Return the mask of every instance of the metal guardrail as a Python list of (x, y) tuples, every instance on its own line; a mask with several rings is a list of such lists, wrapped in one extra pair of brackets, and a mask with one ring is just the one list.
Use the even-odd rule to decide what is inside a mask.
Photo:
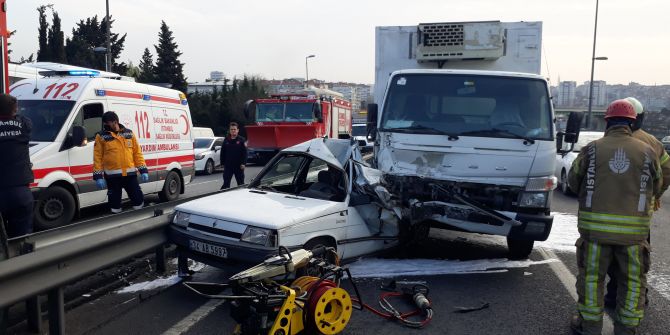
[[(169, 223), (169, 215), (178, 204), (214, 194), (210, 193), (203, 195), (148, 207), (144, 209), (90, 220), (51, 230), (37, 233), (9, 240), (6, 255), (0, 251), (0, 314), (2, 309), (27, 299), (29, 300), (39, 295), (48, 293), (49, 302), (50, 334), (64, 334), (64, 315), (63, 286), (94, 272), (155, 248), (157, 255), (157, 268), (165, 268), (165, 258), (163, 245), (167, 242), (167, 233), (165, 229)], [(39, 324), (32, 327), (40, 328)], [(3, 261), (1, 256), (6, 256)]]

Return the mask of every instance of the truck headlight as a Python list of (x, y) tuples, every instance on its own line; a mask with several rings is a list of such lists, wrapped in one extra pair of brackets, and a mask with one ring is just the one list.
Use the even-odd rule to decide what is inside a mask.
[(177, 211), (173, 219), (173, 223), (178, 226), (185, 228), (188, 226), (190, 218), (190, 214), (188, 213), (181, 212)]
[(519, 198), (518, 205), (519, 207), (542, 208), (547, 208), (548, 192), (521, 192)]
[(529, 178), (524, 191), (536, 192), (547, 191), (553, 191), (557, 186), (557, 178), (554, 176), (550, 176), (546, 177)]
[(195, 160), (200, 160), (204, 158), (205, 156), (205, 154), (203, 153), (197, 153), (199, 154), (195, 154)]
[(271, 230), (256, 227), (248, 226), (240, 239), (241, 241), (260, 245), (267, 246), (270, 239), (274, 234)]

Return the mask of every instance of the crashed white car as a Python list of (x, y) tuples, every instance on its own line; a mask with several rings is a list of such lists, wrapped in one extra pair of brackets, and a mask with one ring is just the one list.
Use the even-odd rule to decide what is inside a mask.
[[(570, 170), (573, 162), (576, 158), (583, 147), (593, 141), (603, 137), (605, 132), (593, 131), (580, 131), (578, 142), (574, 144), (573, 151), (562, 154), (557, 154), (556, 170), (555, 175), (559, 177), (559, 187), (562, 193), (568, 195), (572, 194), (567, 182)], [(568, 144), (564, 144), (565, 149), (569, 150)]]
[(379, 182), (376, 170), (364, 166), (356, 140), (314, 139), (283, 150), (271, 160), (250, 184), (176, 206), (169, 232), (172, 242), (177, 244), (180, 256), (214, 265), (223, 264), (228, 260), (239, 262), (257, 263), (276, 253), (279, 246), (284, 246), (291, 250), (300, 248), (311, 249), (320, 245), (336, 248), (340, 258), (345, 259), (378, 252), (397, 245), (399, 232), (398, 215), (394, 210), (385, 208), (383, 201), (391, 197), (379, 186), (373, 186)]

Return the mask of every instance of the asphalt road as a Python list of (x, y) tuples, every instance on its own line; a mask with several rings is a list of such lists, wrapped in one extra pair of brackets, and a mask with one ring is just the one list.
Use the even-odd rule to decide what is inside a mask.
[[(553, 209), (556, 214), (552, 234), (547, 242), (539, 243), (528, 261), (512, 262), (506, 260), (506, 249), (504, 238), (456, 233), (440, 230), (432, 230), (428, 242), (386, 256), (382, 259), (365, 259), (348, 265), (361, 276), (355, 280), (366, 302), (376, 307), (380, 284), (388, 282), (391, 278), (377, 278), (390, 268), (394, 272), (409, 271), (393, 278), (426, 281), (430, 288), (429, 296), (435, 311), (434, 319), (426, 328), (419, 330), (406, 328), (394, 322), (381, 319), (366, 311), (355, 311), (344, 334), (569, 334), (568, 321), (575, 309), (574, 284), (576, 271), (574, 247), (576, 236), (576, 199), (554, 192)], [(233, 325), (228, 304), (199, 297), (180, 284), (175, 276), (157, 278), (149, 273), (146, 278), (138, 279), (145, 288), (125, 293), (112, 293), (67, 312), (67, 334), (232, 334)], [(667, 334), (670, 323), (667, 317), (670, 312), (670, 247), (667, 242), (670, 237), (669, 219), (670, 195), (665, 195), (662, 208), (654, 217), (652, 241), (653, 245), (650, 302), (642, 328), (643, 334)], [(194, 276), (193, 281), (225, 282), (228, 277), (243, 269), (239, 266), (222, 269), (203, 267)], [(220, 188), (221, 173), (198, 177), (187, 189), (187, 195), (201, 194)], [(458, 308), (478, 306), (488, 302), (489, 308), (465, 314), (453, 312)], [(251, 175), (260, 168), (251, 167), (248, 174)]]

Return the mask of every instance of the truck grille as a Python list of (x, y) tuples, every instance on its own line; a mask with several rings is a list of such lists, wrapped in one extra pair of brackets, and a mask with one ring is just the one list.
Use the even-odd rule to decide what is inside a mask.
[(242, 235), (243, 234), (230, 231), (220, 229), (207, 226), (194, 223), (189, 223), (188, 228), (199, 231), (215, 235), (232, 238), (239, 239), (240, 239)]

